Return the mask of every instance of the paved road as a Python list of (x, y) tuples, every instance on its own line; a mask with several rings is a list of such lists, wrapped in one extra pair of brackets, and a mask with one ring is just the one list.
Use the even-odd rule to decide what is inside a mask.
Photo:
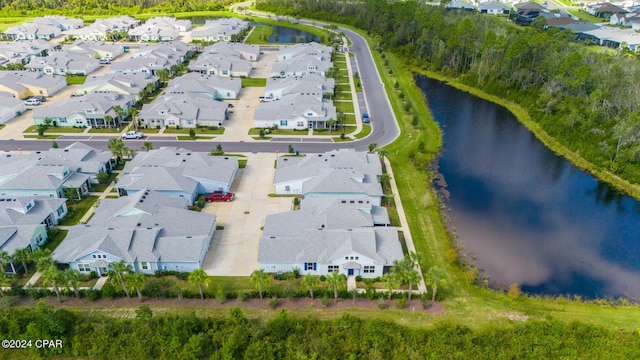
[[(357, 62), (357, 71), (360, 76), (364, 94), (371, 118), (372, 132), (367, 138), (351, 142), (338, 143), (298, 141), (295, 148), (304, 153), (323, 152), (340, 148), (353, 148), (360, 151), (367, 151), (369, 143), (374, 142), (381, 146), (388, 144), (397, 138), (400, 132), (395, 118), (369, 48), (364, 38), (356, 33), (344, 28), (339, 28), (353, 43), (348, 49), (355, 54)], [(163, 146), (178, 146), (194, 151), (209, 151), (215, 148), (217, 144), (221, 143), (225, 152), (273, 152), (277, 149), (281, 152), (287, 151), (288, 147), (287, 142), (259, 142), (185, 141), (169, 140), (163, 137), (151, 137), (147, 140), (153, 143), (154, 149)], [(14, 151), (20, 148), (26, 151), (37, 151), (46, 150), (51, 147), (52, 141), (18, 140), (0, 140), (0, 151)], [(109, 137), (92, 137), (82, 141), (96, 148), (107, 150), (107, 142)], [(81, 139), (74, 139), (69, 136), (55, 140), (61, 148)], [(136, 149), (140, 149), (142, 145), (142, 140), (125, 140), (126, 146)], [(300, 21), (304, 23), (311, 25), (311, 21)], [(322, 23), (315, 22), (319, 27)]]

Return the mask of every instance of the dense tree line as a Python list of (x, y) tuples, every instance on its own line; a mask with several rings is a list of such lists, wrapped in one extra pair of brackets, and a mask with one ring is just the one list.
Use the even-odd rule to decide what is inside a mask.
[(73, 15), (135, 15), (144, 12), (163, 12), (167, 13), (176, 12), (203, 11), (212, 11), (223, 10), (224, 6), (232, 2), (231, 0), (187, 0), (179, 1), (157, 0), (43, 0), (0, 0), (0, 14), (7, 16), (42, 15), (56, 14)]
[(358, 2), (336, 0), (318, 1), (290, 0), (258, 0), (256, 6), (261, 10), (350, 24), (365, 30), (380, 42), (378, 47), (391, 50), (405, 59), (409, 65), (417, 66), (458, 78), (467, 84), (522, 105), (543, 128), (567, 147), (593, 163), (607, 169), (632, 182), (640, 183), (640, 101), (640, 65), (637, 54), (626, 50), (605, 51), (602, 47), (576, 44), (576, 36), (568, 30), (544, 29), (541, 22), (535, 22), (534, 26), (523, 28), (496, 17), (472, 13), (447, 12), (443, 7), (425, 5), (415, 1), (392, 2), (383, 0), (365, 0)]
[(447, 359), (510, 359), (581, 358), (632, 359), (640, 357), (640, 336), (635, 331), (613, 330), (577, 322), (569, 324), (557, 321), (531, 321), (489, 326), (476, 330), (464, 326), (444, 323), (422, 328), (411, 328), (379, 320), (365, 320), (346, 314), (334, 320), (320, 320), (313, 318), (297, 319), (281, 311), (265, 322), (247, 318), (239, 308), (233, 308), (227, 317), (197, 317), (195, 313), (154, 315), (152, 309), (144, 305), (128, 316), (117, 317), (58, 309), (40, 303), (34, 308), (0, 310), (0, 338), (5, 339), (51, 339), (63, 341), (63, 348), (45, 349), (2, 350), (10, 358), (65, 357), (88, 357), (100, 359), (272, 359), (281, 358), (312, 359), (414, 359), (422, 358)]

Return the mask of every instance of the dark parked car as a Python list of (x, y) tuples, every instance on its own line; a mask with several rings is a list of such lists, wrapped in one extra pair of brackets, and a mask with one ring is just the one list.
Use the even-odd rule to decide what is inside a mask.
[(204, 199), (208, 202), (219, 201), (232, 201), (234, 197), (234, 193), (220, 191), (216, 191), (209, 195), (205, 195)]

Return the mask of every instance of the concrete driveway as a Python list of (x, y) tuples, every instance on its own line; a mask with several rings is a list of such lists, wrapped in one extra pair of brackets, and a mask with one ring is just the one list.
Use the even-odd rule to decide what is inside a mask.
[(240, 169), (232, 190), (237, 195), (233, 202), (208, 203), (202, 212), (217, 215), (217, 224), (225, 229), (216, 231), (202, 268), (211, 276), (248, 276), (258, 267), (257, 258), (259, 241), (266, 215), (275, 213), (288, 211), (292, 209), (292, 197), (268, 197), (268, 193), (273, 193), (273, 177), (275, 173), (274, 164), (276, 157), (275, 153), (263, 153), (259, 154), (248, 154), (248, 163), (246, 169)]

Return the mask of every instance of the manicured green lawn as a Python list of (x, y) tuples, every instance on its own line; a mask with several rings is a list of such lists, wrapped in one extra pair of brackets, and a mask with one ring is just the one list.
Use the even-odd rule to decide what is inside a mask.
[(270, 26), (260, 25), (256, 25), (253, 29), (251, 33), (244, 43), (249, 44), (268, 44), (268, 40), (270, 36), (271, 36), (273, 32), (273, 28)]
[(341, 137), (339, 136), (335, 137), (332, 137), (333, 141), (336, 142), (347, 142), (352, 141), (352, 139), (348, 137), (344, 138), (346, 139), (341, 139)]
[(351, 88), (349, 84), (338, 84), (340, 85), (336, 85), (335, 88), (336, 93), (343, 92), (350, 92), (351, 90)]
[[(44, 133), (81, 133), (85, 130), (84, 128), (62, 127), (51, 127)], [(37, 135), (37, 130), (38, 126), (36, 125), (32, 125), (23, 131), (23, 133), (36, 133)]]
[(60, 135), (46, 135), (46, 134), (42, 137), (41, 137), (37, 135), (23, 135), (24, 138), (37, 139), (56, 139), (60, 137)]
[(580, 20), (584, 20), (589, 21), (594, 23), (607, 22), (609, 21), (609, 18), (600, 18), (593, 16), (586, 12), (582, 10), (574, 9), (568, 9), (567, 11), (572, 15), (577, 16)]
[(351, 92), (336, 92), (335, 99), (336, 100), (352, 100), (353, 98)]
[(87, 76), (85, 75), (68, 75), (66, 76), (67, 84), (70, 85), (80, 85), (85, 83)]
[(105, 183), (106, 184), (96, 184), (92, 185), (92, 187), (91, 191), (94, 192), (104, 192), (109, 185), (116, 179), (117, 173), (113, 172), (111, 173), (110, 173)]
[(349, 113), (354, 113), (353, 101), (347, 101), (343, 102), (339, 101), (334, 101), (334, 106), (336, 107), (336, 111), (338, 112)]
[(73, 225), (77, 225), (81, 219), (91, 206), (98, 200), (98, 196), (86, 196), (79, 201), (75, 200), (67, 200), (67, 208), (69, 209), (69, 213), (65, 217), (60, 225), (70, 226)]
[(194, 138), (187, 136), (179, 135), (178, 137), (177, 135), (177, 140), (184, 141), (203, 140), (211, 140), (215, 139), (215, 136), (204, 136), (196, 135), (196, 137)]
[(356, 125), (356, 119), (355, 114), (346, 114), (346, 125)]
[(117, 128), (110, 128), (106, 127), (108, 128), (91, 128), (89, 131), (89, 133), (110, 133), (115, 134), (119, 133), (123, 131), (123, 127), (120, 127), (120, 131), (117, 130)]
[[(223, 134), (225, 130), (225, 128), (223, 127), (219, 127), (210, 129), (207, 127), (201, 127), (194, 129), (196, 133), (197, 134), (212, 134), (216, 135)], [(172, 128), (166, 128), (164, 132), (164, 133), (169, 134), (189, 134), (190, 129), (188, 128), (183, 128), (177, 129), (174, 127), (170, 127)]]
[(363, 124), (363, 126), (361, 132), (355, 135), (354, 135), (357, 139), (361, 139), (367, 136), (371, 133), (371, 126), (369, 125)]
[(53, 227), (50, 231), (50, 236), (43, 247), (52, 251), (56, 249), (57, 247), (62, 241), (66, 236), (68, 232), (68, 230), (62, 230), (54, 228)]
[(241, 78), (242, 87), (265, 87), (266, 85), (266, 78)]
[(246, 167), (248, 160), (249, 159), (238, 159), (238, 164), (239, 168), (246, 168)]
[[(265, 135), (305, 135), (308, 133), (308, 129), (297, 130), (293, 129), (278, 129), (274, 130), (268, 129), (270, 130), (265, 129)], [(260, 131), (260, 128), (251, 128), (249, 131), (248, 135), (259, 135)]]

